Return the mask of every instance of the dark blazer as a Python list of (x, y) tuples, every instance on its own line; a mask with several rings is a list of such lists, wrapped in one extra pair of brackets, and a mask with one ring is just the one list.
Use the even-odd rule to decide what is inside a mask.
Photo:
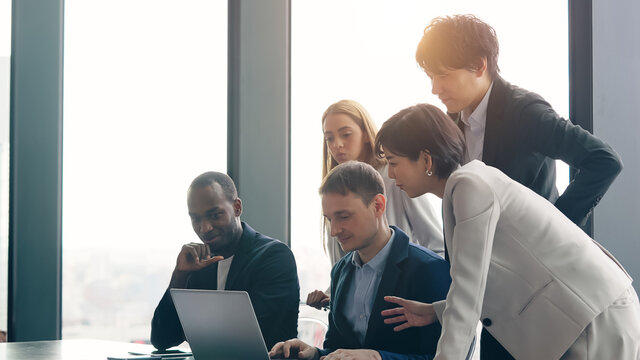
[[(248, 292), (266, 344), (269, 349), (277, 342), (297, 337), (297, 321), (299, 305), (299, 287), (295, 259), (290, 249), (283, 243), (258, 233), (248, 225), (242, 222), (243, 232), (228, 274), (225, 290), (235, 290)], [(167, 290), (156, 308), (152, 322), (151, 341), (157, 349), (165, 349), (182, 343), (185, 339), (184, 333), (168, 290)], [(217, 290), (217, 263), (213, 265), (192, 273), (187, 280), (187, 288)]]
[(360, 344), (351, 325), (343, 314), (344, 304), (349, 284), (356, 270), (351, 262), (352, 253), (348, 254), (335, 264), (331, 273), (331, 309), (329, 315), (329, 326), (324, 343), (324, 349), (319, 350), (322, 356), (338, 349), (369, 349), (378, 350), (384, 360), (401, 359), (431, 359), (435, 353), (441, 329), (438, 323), (419, 328), (412, 328), (399, 332), (393, 332), (394, 325), (385, 325), (380, 312), (397, 306), (384, 301), (383, 297), (387, 295), (399, 296), (407, 299), (430, 303), (445, 299), (451, 282), (448, 263), (430, 250), (414, 244), (410, 244), (407, 235), (396, 227), (391, 226), (396, 233), (375, 298), (364, 343)]
[[(622, 164), (620, 159), (610, 146), (580, 127), (560, 117), (541, 96), (513, 85), (498, 76), (494, 80), (488, 103), (482, 161), (486, 164), (497, 168), (512, 178), (552, 202), (561, 212), (578, 225), (584, 224), (591, 210), (595, 207), (622, 169)], [(560, 159), (579, 171), (560, 198), (555, 185), (555, 159)]]

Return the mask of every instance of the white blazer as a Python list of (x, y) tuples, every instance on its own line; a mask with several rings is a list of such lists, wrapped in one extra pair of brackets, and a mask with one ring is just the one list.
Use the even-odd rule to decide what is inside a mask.
[(558, 359), (575, 341), (586, 326), (630, 286), (631, 279), (614, 257), (594, 241), (546, 200), (510, 178), (497, 169), (475, 160), (453, 172), (446, 184), (443, 200), (444, 235), (451, 262), (452, 283), (446, 299), (433, 304), (443, 329), (435, 359), (464, 359), (476, 332), (476, 325), (479, 319), (488, 331), (517, 359)]

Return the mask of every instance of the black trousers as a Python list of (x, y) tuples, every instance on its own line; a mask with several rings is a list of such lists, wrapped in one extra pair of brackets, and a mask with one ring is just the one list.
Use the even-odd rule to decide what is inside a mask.
[(503, 346), (483, 327), (481, 335), (480, 348), (480, 360), (515, 360)]

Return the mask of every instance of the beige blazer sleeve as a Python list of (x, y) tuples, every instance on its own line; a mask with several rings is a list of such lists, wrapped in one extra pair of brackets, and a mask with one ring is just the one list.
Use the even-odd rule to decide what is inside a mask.
[[(452, 175), (448, 181), (443, 202), (445, 237), (449, 251), (451, 266), (452, 283), (444, 305), (444, 309), (439, 317), (442, 327), (442, 333), (439, 341), (435, 359), (439, 360), (450, 359), (464, 359), (476, 333), (476, 327), (481, 314), (487, 278), (492, 252), (493, 242), (497, 223), (500, 216), (500, 204), (490, 185), (483, 181), (481, 177), (467, 173), (460, 175)], [(442, 308), (442, 304), (435, 303), (436, 312)]]

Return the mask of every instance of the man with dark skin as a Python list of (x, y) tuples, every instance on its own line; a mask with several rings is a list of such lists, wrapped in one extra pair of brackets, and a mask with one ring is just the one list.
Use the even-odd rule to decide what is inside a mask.
[(277, 342), (296, 336), (299, 298), (299, 288), (295, 260), (289, 248), (281, 242), (258, 233), (239, 219), (242, 212), (242, 202), (232, 181), (225, 173), (207, 172), (194, 179), (188, 191), (187, 203), (193, 229), (202, 242), (185, 244), (178, 255), (169, 286), (155, 311), (152, 323), (151, 342), (157, 349), (165, 349), (183, 343), (185, 337), (169, 292), (170, 288), (179, 288), (244, 291), (248, 292), (266, 344), (270, 347)]

